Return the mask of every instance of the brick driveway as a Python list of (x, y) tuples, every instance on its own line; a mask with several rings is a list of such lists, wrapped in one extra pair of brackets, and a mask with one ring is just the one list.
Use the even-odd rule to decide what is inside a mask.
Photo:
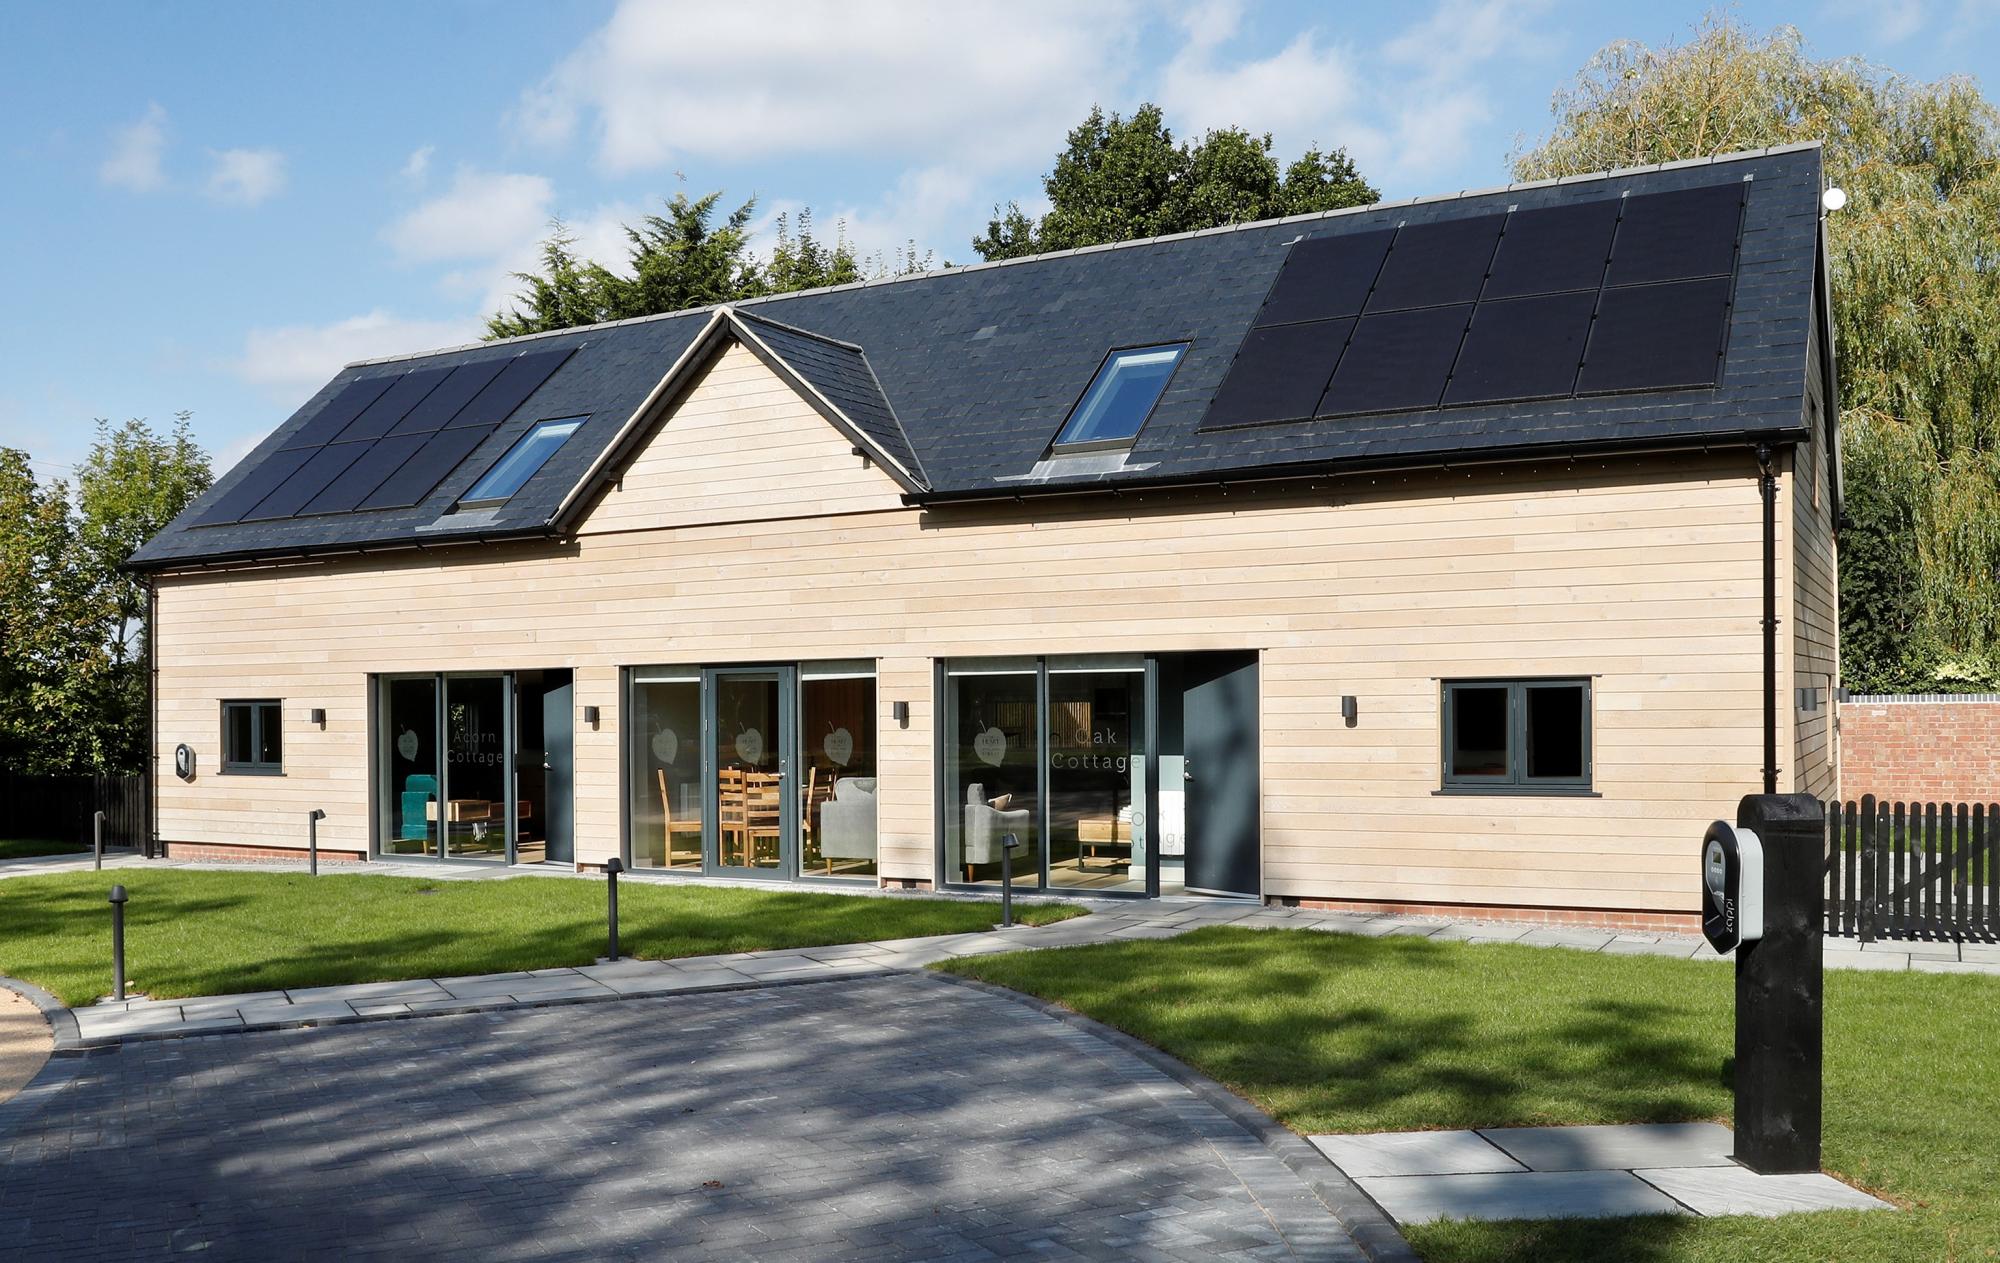
[(1263, 1144), (1189, 1089), (1119, 1048), (1007, 998), (921, 977), (893, 976), (763, 989), (133, 1044), (82, 1060), (73, 1083), (0, 1139), (0, 1256), (119, 1258), (444, 1257), (602, 1259), (1361, 1258), (1338, 1224)]

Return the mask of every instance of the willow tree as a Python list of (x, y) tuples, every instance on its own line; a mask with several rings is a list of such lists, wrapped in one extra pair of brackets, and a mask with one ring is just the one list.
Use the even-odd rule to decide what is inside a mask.
[(1814, 60), (1795, 28), (1755, 32), (1727, 18), (1711, 18), (1685, 43), (1658, 49), (1623, 41), (1602, 49), (1555, 99), (1553, 132), (1513, 159), (1518, 179), (1540, 179), (1806, 141), (1821, 141), (1827, 179), (1848, 193), (1847, 206), (1827, 219), (1839, 367), (1847, 519), (1842, 534), (1843, 675), (1852, 687), (1870, 690), (1991, 688), (2000, 685), (2000, 116), (1971, 81), (1953, 78), (1923, 83), (1857, 59)]

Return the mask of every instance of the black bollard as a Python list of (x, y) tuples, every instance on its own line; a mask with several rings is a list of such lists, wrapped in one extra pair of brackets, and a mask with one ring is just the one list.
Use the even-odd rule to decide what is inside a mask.
[(112, 907), (112, 936), (114, 975), (114, 1000), (121, 1001), (126, 1000), (126, 980), (124, 938), (124, 906), (128, 899), (126, 889), (121, 885), (114, 885), (109, 895), (109, 901)]
[(1011, 895), (1012, 864), (1011, 860), (1013, 849), (1018, 843), (1016, 835), (1009, 833), (1002, 836), (1002, 917), (1001, 928), (1009, 928), (1013, 925)]
[(103, 845), (103, 827), (106, 813), (100, 810), (95, 812), (93, 821), (94, 837), (93, 845), (94, 853), (94, 867), (95, 871), (101, 871), (104, 850)]
[(1763, 861), (1763, 930), (1761, 938), (1740, 944), (1736, 952), (1735, 1154), (1736, 1161), (1761, 1175), (1818, 1172), (1821, 1158), (1822, 1114), (1824, 809), (1813, 795), (1747, 795), (1739, 806), (1737, 824), (1759, 835)]
[(618, 916), (618, 874), (625, 870), (620, 858), (613, 857), (605, 862), (604, 868), (607, 878), (608, 948), (607, 960), (615, 962), (620, 959)]
[(317, 876), (317, 823), (327, 815), (322, 809), (312, 809), (308, 815), (308, 841), (309, 875)]

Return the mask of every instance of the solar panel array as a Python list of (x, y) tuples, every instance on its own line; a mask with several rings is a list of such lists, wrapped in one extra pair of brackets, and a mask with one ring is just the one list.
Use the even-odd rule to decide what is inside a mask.
[(200, 526), (418, 505), (574, 353), (569, 348), (529, 352), (510, 358), (357, 378), (348, 385), (197, 519)]
[(1719, 378), (1747, 184), (1737, 183), (1308, 238), (1294, 244), (1201, 425), (1209, 429), (1326, 417), (1715, 385)]

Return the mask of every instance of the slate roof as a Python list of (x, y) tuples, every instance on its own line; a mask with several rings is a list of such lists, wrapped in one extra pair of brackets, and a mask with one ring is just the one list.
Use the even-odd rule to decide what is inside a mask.
[[(1817, 146), (1802, 146), (1439, 198), (1419, 199), (735, 303), (731, 318), (816, 391), (878, 452), (902, 466), (913, 501), (929, 501), (1116, 484), (1166, 484), (1387, 464), (1503, 458), (1545, 451), (1801, 439), (1819, 256), (1821, 169)], [(1750, 179), (1722, 379), (1716, 388), (1466, 407), (1205, 431), (1198, 425), (1291, 245), (1303, 235), (1348, 232), (1743, 180)], [(557, 532), (559, 509), (583, 499), (581, 482), (637, 423), (635, 415), (716, 316), (707, 309), (348, 366), (133, 559), (137, 568)], [(355, 377), (506, 356), (551, 346), (578, 350), (422, 503), (414, 508), (204, 526), (191, 523)], [(1049, 445), (1109, 349), (1180, 341), (1191, 346), (1150, 419), (1122, 461), (1048, 462)], [(460, 494), (538, 419), (588, 414), (588, 422), (513, 499), (493, 511), (451, 513)]]

